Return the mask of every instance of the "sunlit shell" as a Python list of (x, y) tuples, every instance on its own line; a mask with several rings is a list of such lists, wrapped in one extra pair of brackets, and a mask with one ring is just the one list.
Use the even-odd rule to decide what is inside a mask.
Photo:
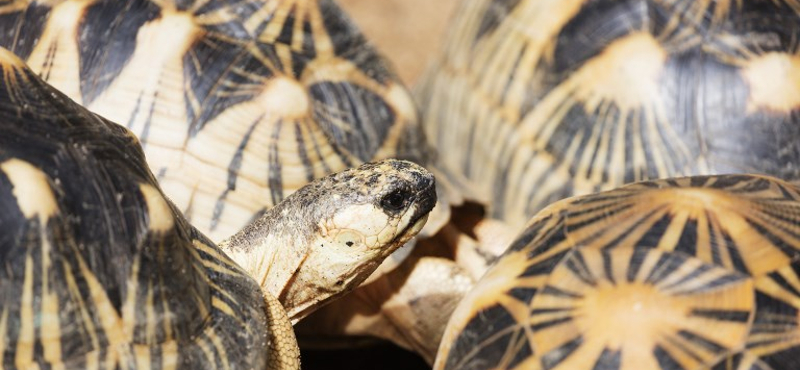
[(328, 0), (150, 1), (64, 0), (51, 2), (16, 1), (0, 3), (0, 44), (21, 56), (45, 80), (91, 110), (134, 131), (144, 146), (148, 162), (165, 192), (196, 227), (216, 241), (226, 238), (264, 211), (315, 178), (374, 159), (397, 157), (424, 162), (423, 143), (412, 99), (382, 59), (335, 4)]
[(268, 354), (264, 300), (258, 285), (194, 228), (169, 204), (148, 168), (140, 146), (129, 131), (96, 116), (47, 85), (10, 52), (0, 48), (0, 246), (0, 258), (5, 270), (0, 276), (0, 351), (4, 368), (61, 368), (104, 369), (131, 367), (169, 369), (207, 366), (257, 368), (265, 365)]
[(439, 161), (469, 198), (485, 203), (492, 215), (520, 228), (535, 213), (557, 199), (611, 189), (629, 182), (674, 176), (734, 173), (763, 173), (790, 180), (800, 179), (798, 132), (800, 103), (800, 2), (794, 0), (701, 0), (616, 1), (465, 0), (454, 16), (443, 47), (418, 92), (426, 135), (438, 151)]
[(606, 192), (563, 200), (542, 211), (462, 301), (449, 322), (437, 359), (436, 369), (528, 369), (579, 370), (602, 369), (632, 370), (643, 369), (752, 369), (787, 369), (796, 367), (800, 351), (800, 188), (773, 178), (744, 175), (725, 175), (682, 178), (639, 183)]

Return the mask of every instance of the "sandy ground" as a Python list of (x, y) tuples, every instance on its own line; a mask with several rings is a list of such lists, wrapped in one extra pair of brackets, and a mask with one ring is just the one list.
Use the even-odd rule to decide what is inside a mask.
[(451, 14), (458, 0), (338, 0), (338, 4), (348, 13), (367, 36), (394, 64), (397, 72), (406, 84), (412, 85), (422, 72), (429, 58), (438, 47)]

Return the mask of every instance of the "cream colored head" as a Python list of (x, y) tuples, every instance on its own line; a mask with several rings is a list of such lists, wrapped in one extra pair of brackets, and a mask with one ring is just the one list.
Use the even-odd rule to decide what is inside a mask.
[(423, 168), (410, 162), (398, 160), (386, 160), (365, 165), (320, 179), (302, 188), (223, 244), (223, 249), (284, 305), (290, 318), (295, 322), (320, 306), (326, 300), (353, 289), (371, 274), (385, 258), (419, 232), (436, 202), (433, 176)]

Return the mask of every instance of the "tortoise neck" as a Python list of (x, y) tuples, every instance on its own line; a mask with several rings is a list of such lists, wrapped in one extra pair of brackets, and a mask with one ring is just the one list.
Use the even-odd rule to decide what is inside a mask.
[(301, 317), (293, 317), (293, 313), (303, 311), (303, 308), (297, 307), (298, 303), (292, 302), (284, 298), (291, 287), (298, 269), (302, 266), (311, 242), (309, 235), (312, 226), (305, 221), (301, 213), (291, 207), (287, 207), (282, 203), (268, 211), (258, 219), (252, 222), (230, 238), (220, 243), (219, 247), (252, 277), (256, 280), (264, 292), (270, 294), (278, 299), (284, 307), (293, 323)]

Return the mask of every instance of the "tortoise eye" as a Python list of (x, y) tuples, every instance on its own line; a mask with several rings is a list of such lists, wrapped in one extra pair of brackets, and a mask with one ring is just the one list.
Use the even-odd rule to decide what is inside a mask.
[(403, 190), (396, 190), (384, 196), (381, 200), (381, 206), (385, 209), (391, 211), (398, 211), (403, 209), (407, 203), (408, 199), (410, 198), (410, 194)]

